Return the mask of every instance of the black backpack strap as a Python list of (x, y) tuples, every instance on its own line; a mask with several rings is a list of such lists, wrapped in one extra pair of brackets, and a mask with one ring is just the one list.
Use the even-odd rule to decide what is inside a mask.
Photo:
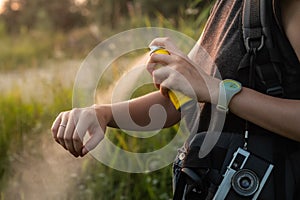
[(283, 89), (281, 85), (282, 84), (280, 68), (277, 61), (278, 59), (278, 54), (273, 44), (270, 26), (271, 22), (270, 19), (272, 15), (272, 9), (267, 8), (272, 8), (272, 4), (271, 0), (245, 0), (243, 8), (243, 16), (242, 20), (243, 28), (243, 34), (244, 42), (247, 52), (250, 56), (249, 83), (249, 87), (254, 88), (255, 84), (256, 75), (259, 80), (264, 86), (266, 94), (274, 96), (278, 96), (282, 97), (284, 93)]
[[(201, 199), (205, 199), (205, 198), (207, 194), (205, 187), (206, 183), (205, 182), (206, 177), (205, 177), (209, 171), (207, 170), (206, 175), (205, 173), (200, 175), (196, 173), (194, 169), (184, 167), (184, 168), (181, 169), (176, 186), (174, 193), (173, 200), (182, 200), (188, 198), (186, 197), (196, 196), (195, 198), (200, 200)], [(195, 193), (194, 195), (193, 193), (193, 189)]]
[(176, 184), (176, 186), (173, 197), (173, 200), (182, 200), (183, 198), (186, 185), (186, 175), (184, 173), (180, 172), (179, 176), (178, 181)]
[(243, 32), (244, 42), (247, 52), (257, 51), (261, 50), (264, 44), (264, 39), (265, 39), (263, 34), (262, 27), (260, 19), (260, 0), (245, 0), (244, 4), (243, 13)]
[[(260, 82), (264, 84), (265, 88), (265, 93), (272, 96), (282, 97), (284, 93), (282, 86), (281, 74), (279, 64), (280, 62), (278, 54), (274, 45), (271, 29), (271, 21), (273, 10), (272, 0), (244, 0), (242, 24), (243, 26), (243, 36), (246, 49), (250, 57), (249, 82), (249, 87), (255, 88), (255, 78), (258, 78)], [(275, 152), (275, 163), (276, 161), (275, 169), (276, 173), (274, 173), (275, 179), (275, 190), (277, 199), (285, 199), (285, 170), (284, 156), (283, 158), (281, 154)]]

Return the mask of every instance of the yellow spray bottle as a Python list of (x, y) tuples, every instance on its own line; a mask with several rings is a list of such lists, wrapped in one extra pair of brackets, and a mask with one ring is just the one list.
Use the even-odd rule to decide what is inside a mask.
[[(181, 111), (182, 109), (186, 109), (188, 108), (196, 103), (196, 101), (189, 97), (185, 95), (180, 92), (172, 90), (169, 90), (168, 93), (170, 99), (177, 110)], [(157, 54), (166, 54), (170, 55), (170, 54), (164, 47), (158, 46), (151, 46), (150, 49), (150, 55), (154, 53)]]

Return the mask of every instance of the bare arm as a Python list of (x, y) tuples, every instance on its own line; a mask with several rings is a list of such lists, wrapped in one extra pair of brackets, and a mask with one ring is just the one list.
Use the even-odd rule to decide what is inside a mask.
[[(95, 148), (103, 138), (106, 130), (107, 126), (120, 128), (130, 130), (152, 130), (170, 126), (176, 123), (180, 120), (180, 114), (171, 103), (169, 99), (163, 96), (158, 92), (156, 92), (127, 102), (105, 105), (94, 105), (90, 107), (82, 108), (75, 108), (69, 111), (61, 112), (55, 120), (51, 128), (54, 139), (67, 150), (76, 157), (85, 155), (89, 151)], [(87, 132), (91, 138), (83, 145), (83, 139)]]
[(125, 102), (115, 103), (117, 104), (100, 105), (96, 106), (96, 111), (98, 116), (105, 115), (107, 122), (108, 126), (116, 128), (120, 128), (128, 130), (143, 130), (145, 131), (150, 130), (154, 130), (172, 126), (177, 123), (180, 119), (180, 113), (174, 107), (170, 100), (162, 95), (158, 92), (154, 92), (147, 95)]
[[(217, 102), (220, 81), (209, 76), (202, 70), (191, 64), (186, 57), (176, 50), (171, 42), (165, 39), (158, 39), (151, 43), (164, 46), (171, 51), (171, 55), (158, 55), (152, 54), (147, 66), (153, 77), (154, 81), (160, 88), (162, 94), (156, 92), (136, 99), (128, 102), (119, 103), (111, 105), (96, 105), (91, 107), (72, 110), (60, 113), (54, 122), (52, 128), (53, 137), (56, 141), (75, 156), (84, 156), (87, 152), (95, 147), (103, 138), (107, 126), (114, 127), (119, 127), (132, 130), (148, 130), (170, 126), (176, 123), (180, 120), (180, 113), (175, 110), (169, 99), (164, 97), (166, 92), (165, 88), (173, 89), (181, 92), (187, 95), (191, 95), (189, 88), (192, 88), (199, 102), (210, 102), (214, 104)], [(233, 98), (230, 104), (231, 111), (242, 118), (285, 137), (300, 141), (300, 117), (297, 116), (300, 112), (300, 100), (290, 100), (271, 97), (243, 87), (241, 92)], [(300, 6), (299, 1), (295, 0), (281, 2), (285, 5), (282, 9), (283, 22), (286, 33), (299, 59), (300, 57), (299, 27), (298, 24)], [(91, 136), (87, 143), (83, 145), (83, 138), (87, 131)], [(154, 70), (156, 63), (163, 63), (166, 67)], [(185, 77), (185, 84), (181, 84), (179, 73)], [(163, 119), (162, 123), (159, 119)]]
[(232, 112), (240, 117), (260, 126), (266, 129), (274, 132), (285, 137), (295, 140), (300, 141), (300, 100), (295, 100), (281, 99), (262, 94), (253, 90), (247, 88), (243, 88), (241, 92), (234, 97), (229, 105)]
[[(234, 97), (230, 103), (230, 110), (238, 116), (264, 128), (285, 137), (298, 141), (300, 141), (300, 117), (298, 117), (300, 110), (300, 100), (291, 100), (272, 97), (244, 87), (241, 92)], [(158, 80), (161, 85), (170, 88), (177, 88), (179, 91), (188, 95), (184, 86), (177, 84), (181, 82), (176, 79), (180, 78), (171, 69), (175, 69), (183, 75), (192, 87), (197, 95), (197, 97), (199, 102), (209, 102), (213, 104), (217, 104), (219, 93), (219, 80), (216, 80), (208, 75), (196, 66), (191, 64), (191, 62), (184, 62), (189, 60), (183, 56), (176, 56), (179, 55), (178, 51), (174, 51), (174, 53), (170, 55), (152, 55), (149, 63), (165, 63), (170, 68), (159, 69), (155, 70), (153, 74), (155, 80)], [(171, 46), (169, 40), (164, 38), (155, 40), (156, 43), (161, 43), (165, 46)], [(149, 64), (149, 66), (151, 73), (153, 68)], [(294, 48), (298, 47), (294, 44)], [(189, 72), (193, 70), (193, 74)], [(205, 87), (206, 84), (209, 87)]]
[[(300, 100), (290, 100), (271, 97), (246, 88), (244, 88), (237, 96), (233, 98), (230, 107), (232, 112), (241, 117), (278, 134), (295, 140), (300, 141), (300, 119), (299, 115), (300, 111)], [(282, 20), (285, 32), (299, 59), (300, 57), (300, 39), (299, 34), (300, 28), (298, 25), (300, 14), (300, 2), (295, 0), (291, 0), (289, 1), (281, 1)]]

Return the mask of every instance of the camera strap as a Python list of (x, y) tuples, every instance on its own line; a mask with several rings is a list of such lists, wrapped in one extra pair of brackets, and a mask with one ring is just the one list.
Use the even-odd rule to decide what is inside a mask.
[[(273, 0), (244, 0), (243, 15), (242, 19), (244, 43), (248, 54), (250, 58), (249, 73), (249, 87), (253, 89), (255, 88), (255, 80), (257, 79), (264, 84), (265, 93), (272, 96), (283, 97), (284, 93), (281, 83), (282, 83), (278, 59), (280, 57), (274, 47), (271, 29), (271, 21), (273, 10)], [(276, 199), (286, 199), (285, 168), (285, 157), (274, 149), (274, 154), (276, 165), (274, 171)], [(249, 122), (246, 120), (244, 136), (244, 149), (247, 149), (249, 133), (248, 134), (249, 126)], [(276, 146), (281, 143), (280, 138), (276, 137), (274, 142)]]

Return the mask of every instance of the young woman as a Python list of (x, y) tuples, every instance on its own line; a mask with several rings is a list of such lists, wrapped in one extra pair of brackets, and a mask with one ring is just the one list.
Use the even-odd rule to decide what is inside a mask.
[[(276, 147), (276, 152), (289, 152), (288, 154), (282, 153), (281, 162), (289, 168), (282, 173), (282, 179), (289, 183), (283, 184), (285, 199), (299, 199), (300, 177), (300, 172), (299, 168), (300, 160), (292, 160), (299, 155), (300, 129), (300, 83), (300, 28), (298, 20), (300, 19), (300, 0), (290, 0), (282, 2), (274, 0), (272, 4), (274, 12), (272, 15), (277, 27), (276, 41), (284, 61), (288, 66), (283, 73), (283, 88), (285, 92), (285, 98), (275, 97), (261, 93), (259, 88), (250, 89), (247, 80), (241, 79), (240, 72), (244, 74), (241, 64), (246, 53), (242, 37), (242, 30), (241, 26), (243, 2), (238, 0), (218, 0), (213, 9), (204, 31), (197, 44), (207, 51), (214, 61), (220, 72), (222, 79), (234, 79), (242, 84), (241, 89), (233, 95), (228, 104), (229, 112), (225, 124), (224, 131), (243, 134), (246, 122), (249, 133), (249, 150), (263, 157), (273, 163), (276, 169), (277, 162), (272, 153)], [(176, 48), (175, 41), (171, 41), (167, 38), (157, 38), (150, 45), (162, 46), (169, 51), (170, 55), (151, 54), (146, 67), (152, 75), (155, 83), (159, 89), (158, 91), (130, 101), (106, 105), (95, 105), (85, 108), (80, 108), (60, 113), (54, 122), (52, 128), (53, 137), (63, 147), (76, 157), (85, 155), (103, 139), (106, 127), (118, 127), (113, 115), (122, 115), (129, 105), (130, 116), (137, 126), (121, 127), (125, 129), (142, 130), (146, 127), (152, 129), (162, 127), (146, 126), (152, 121), (148, 113), (152, 105), (159, 104), (164, 107), (167, 117), (164, 127), (168, 127), (178, 122), (181, 116), (180, 112), (176, 110), (168, 97), (168, 89), (174, 89), (186, 95), (190, 95), (186, 86), (175, 72), (181, 73), (193, 88), (199, 103), (205, 103), (200, 122), (200, 131), (206, 131), (210, 105), (217, 105), (219, 100), (221, 79), (212, 76), (213, 68), (209, 69), (209, 74), (206, 66), (197, 65), (197, 46), (192, 50), (190, 58), (184, 55)], [(275, 191), (280, 183), (276, 183), (277, 178), (271, 178), (270, 185), (261, 195), (261, 199), (276, 199)], [(86, 144), (82, 144), (82, 139), (87, 130), (92, 136)], [(154, 68), (158, 63), (166, 66), (158, 69)], [(264, 149), (265, 145), (265, 152), (256, 152), (256, 149)], [(288, 189), (286, 185), (292, 185)], [(288, 165), (287, 161), (293, 163)], [(96, 113), (97, 118), (93, 117)]]

